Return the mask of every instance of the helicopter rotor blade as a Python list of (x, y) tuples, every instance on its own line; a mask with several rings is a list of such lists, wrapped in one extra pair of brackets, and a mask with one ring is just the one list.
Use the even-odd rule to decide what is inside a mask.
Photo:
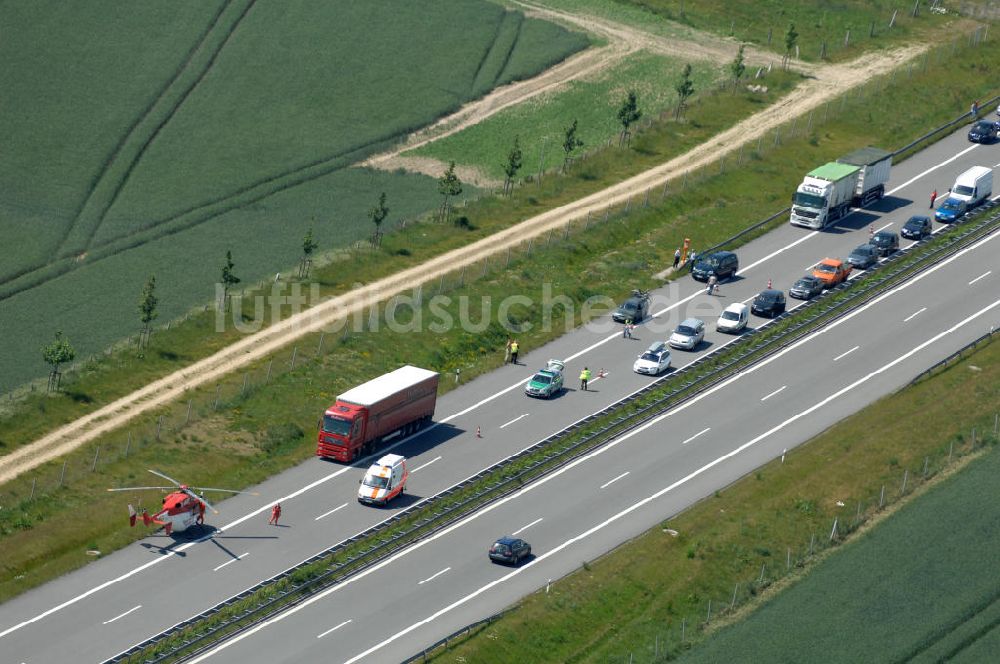
[(260, 495), (256, 492), (239, 491), (235, 490), (205, 487), (191, 487), (194, 489), (201, 491), (207, 491), (224, 492), (228, 493), (237, 494)]
[(184, 489), (183, 491), (189, 496), (194, 499), (205, 504), (214, 514), (219, 514), (218, 510), (206, 499), (202, 496), (200, 496), (192, 491), (191, 489)]
[(114, 488), (110, 488), (106, 490), (109, 492), (131, 491), (142, 490), (155, 490), (172, 491), (176, 489), (176, 487), (165, 487), (147, 486), (142, 487), (134, 487)]
[(158, 476), (171, 482), (178, 487), (180, 487), (181, 483), (170, 477), (160, 472), (150, 469), (146, 469), (151, 473)]

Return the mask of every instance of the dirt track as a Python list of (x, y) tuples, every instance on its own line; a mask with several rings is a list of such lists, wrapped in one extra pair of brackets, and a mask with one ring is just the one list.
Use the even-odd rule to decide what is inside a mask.
[[(758, 113), (689, 152), (611, 187), (522, 222), (499, 233), (343, 295), (328, 300), (304, 312), (247, 337), (221, 351), (157, 381), (0, 458), (0, 484), (126, 424), (131, 419), (183, 396), (187, 390), (216, 381), (220, 377), (264, 358), (306, 334), (312, 333), (377, 301), (385, 299), (517, 245), (525, 241), (593, 213), (603, 213), (605, 209), (715, 161), (796, 116), (805, 114), (845, 91), (924, 52), (924, 45), (882, 53), (867, 54), (855, 62), (812, 68), (812, 77), (774, 106)], [(550, 76), (558, 67), (523, 85), (521, 100), (561, 83)], [(574, 77), (603, 65), (579, 55), (578, 62), (561, 70), (565, 76)], [(519, 97), (508, 85), (493, 103), (509, 105)], [(486, 106), (456, 124), (464, 126), (497, 110)], [(672, 41), (673, 49), (705, 49), (707, 43), (685, 44)], [(612, 53), (607, 57), (621, 57), (611, 46), (602, 53)], [(427, 133), (408, 149), (431, 136)], [(452, 131), (450, 126), (439, 131)]]

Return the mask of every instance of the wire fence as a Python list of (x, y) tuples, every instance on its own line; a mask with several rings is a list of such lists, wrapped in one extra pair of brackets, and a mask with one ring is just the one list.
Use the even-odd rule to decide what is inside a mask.
[[(958, 433), (941, 447), (939, 453), (925, 456), (919, 464), (911, 468), (897, 468), (895, 477), (872, 492), (852, 500), (837, 502), (840, 513), (826, 527), (813, 532), (807, 541), (756, 548), (768, 555), (761, 555), (760, 568), (749, 575), (733, 576), (732, 591), (717, 592), (683, 611), (652, 620), (650, 627), (634, 639), (634, 645), (620, 653), (603, 659), (609, 664), (655, 664), (672, 660), (703, 638), (709, 629), (730, 620), (736, 613), (760, 600), (770, 586), (794, 576), (848, 539), (850, 535), (907, 496), (917, 491), (929, 481), (987, 446), (996, 446), (1000, 433), (1000, 411), (992, 417), (992, 426), (973, 427), (967, 432)], [(475, 635), (488, 630), (505, 615), (518, 612), (514, 606), (458, 629), (406, 660), (404, 664), (432, 660), (445, 654)], [(545, 593), (561, 582), (555, 581), (546, 587)], [(784, 465), (787, 455), (783, 453), (778, 462)]]

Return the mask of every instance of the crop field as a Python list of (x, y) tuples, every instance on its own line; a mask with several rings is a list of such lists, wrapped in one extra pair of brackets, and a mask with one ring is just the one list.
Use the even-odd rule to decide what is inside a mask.
[[(616, 138), (622, 129), (616, 115), (629, 90), (635, 90), (640, 108), (645, 118), (654, 117), (675, 106), (677, 98), (674, 88), (685, 62), (641, 51), (615, 67), (601, 71), (592, 79), (571, 81), (564, 89), (540, 95), (526, 102), (504, 110), (477, 125), (403, 154), (432, 157), (445, 162), (454, 160), (460, 164), (474, 167), (493, 180), (503, 180), (503, 167), (516, 135), (523, 153), (523, 174), (536, 174), (540, 165), (543, 170), (560, 167), (565, 155), (562, 146), (566, 130), (575, 118), (578, 122), (578, 137), (585, 143), (574, 155)], [(725, 74), (722, 68), (699, 62), (692, 62), (692, 80), (696, 91), (703, 91)]]
[(0, 129), (8, 138), (0, 165), (0, 228), (8, 248), (0, 262), (0, 314), (7, 342), (0, 357), (0, 391), (43, 372), (37, 346), (61, 328), (81, 354), (89, 354), (134, 331), (139, 288), (150, 272), (157, 273), (162, 317), (176, 316), (195, 304), (211, 300), (225, 250), (232, 249), (238, 273), (246, 282), (296, 264), (304, 232), (313, 226), (322, 252), (364, 238), (372, 227), (365, 214), (381, 191), (387, 191), (392, 221), (419, 214), (436, 204), (436, 185), (432, 178), (398, 173), (377, 174), (348, 167), (500, 84), (530, 76), (588, 45), (584, 36), (481, 0), (422, 3), (405, 2), (261, 3), (245, 0), (147, 5), (127, 12), (108, 0), (81, 5), (47, 2), (4, 6), (0, 11), (8, 35), (0, 44), (0, 54), (9, 65), (0, 72), (5, 98)]
[(724, 629), (680, 660), (686, 662), (756, 661), (776, 662), (941, 661), (981, 662), (993, 659), (1000, 636), (1000, 581), (996, 573), (997, 551), (1000, 546), (1000, 522), (992, 505), (1000, 474), (1000, 454), (995, 451), (912, 503), (858, 541), (817, 567), (810, 575), (752, 613), (746, 620)]

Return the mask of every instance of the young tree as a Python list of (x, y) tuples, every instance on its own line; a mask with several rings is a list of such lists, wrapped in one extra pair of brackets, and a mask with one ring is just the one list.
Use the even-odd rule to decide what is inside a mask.
[(155, 294), (155, 275), (150, 275), (148, 279), (142, 288), (138, 308), (142, 325), (138, 344), (140, 357), (142, 357), (142, 349), (148, 345), (149, 339), (151, 332), (151, 322), (159, 315), (156, 310), (158, 303), (158, 298)]
[(236, 276), (233, 270), (234, 266), (231, 254), (231, 250), (227, 250), (226, 255), (226, 261), (223, 265), (221, 279), (224, 289), (223, 296), (223, 300), (219, 307), (224, 311), (229, 301), (229, 292), (231, 288), (240, 283), (241, 279)]
[(438, 189), (443, 198), (440, 214), (442, 222), (447, 222), (450, 215), (451, 208), (450, 199), (461, 194), (463, 190), (462, 184), (460, 179), (455, 172), (455, 163), (453, 160), (444, 174), (438, 181)]
[(49, 344), (41, 349), (43, 354), (43, 358), (46, 363), (50, 365), (51, 369), (48, 382), (48, 391), (58, 390), (61, 382), (61, 375), (59, 368), (61, 364), (71, 362), (75, 357), (75, 351), (69, 342), (63, 335), (62, 331), (57, 331), (55, 335), (55, 339)]
[(675, 119), (679, 119), (685, 109), (687, 100), (693, 95), (695, 91), (691, 76), (692, 69), (690, 64), (686, 64), (682, 72), (681, 77), (675, 88), (678, 95), (678, 103), (675, 115)]
[(372, 237), (371, 243), (373, 248), (380, 246), (382, 236), (381, 225), (388, 216), (389, 209), (386, 205), (386, 194), (383, 190), (380, 195), (377, 204), (369, 210), (368, 215), (375, 227)]
[(503, 168), (505, 175), (505, 180), (503, 190), (504, 195), (508, 195), (512, 193), (514, 179), (522, 166), (522, 161), (523, 155), (519, 145), (519, 137), (516, 134), (512, 148), (508, 154), (506, 162)]
[(572, 153), (577, 149), (583, 146), (584, 142), (577, 136), (578, 120), (574, 119), (573, 123), (566, 129), (564, 137), (563, 148), (565, 153), (563, 167), (563, 172), (565, 172), (569, 164), (572, 160)]
[(637, 96), (634, 90), (630, 90), (617, 113), (617, 117), (623, 128), (620, 137), (620, 145), (630, 141), (631, 134), (630, 127), (642, 117), (642, 113), (637, 104)]
[(309, 272), (311, 265), (311, 255), (318, 246), (313, 237), (313, 229), (310, 227), (303, 239), (302, 247), (303, 251), (303, 256), (300, 261), (299, 272), (299, 277), (304, 278), (308, 277)]
[(730, 68), (734, 78), (734, 91), (738, 86), (740, 81), (746, 70), (744, 55), (745, 45), (741, 44), (738, 52), (733, 62), (731, 63)]
[(786, 52), (783, 58), (782, 64), (785, 69), (791, 56), (792, 50), (796, 47), (797, 39), (799, 35), (795, 29), (794, 23), (790, 23), (785, 36), (785, 42)]

